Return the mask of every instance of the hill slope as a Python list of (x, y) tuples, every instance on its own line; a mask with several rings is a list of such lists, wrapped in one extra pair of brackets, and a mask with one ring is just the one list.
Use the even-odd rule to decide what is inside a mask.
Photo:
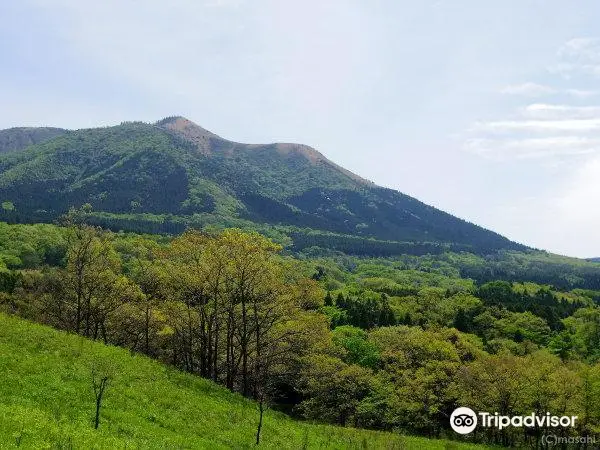
[[(0, 440), (0, 444), (32, 448), (252, 448), (258, 412), (255, 404), (206, 380), (182, 373), (144, 357), (131, 354), (125, 350), (108, 346), (0, 314)], [(268, 448), (378, 448), (434, 449), (455, 448), (483, 448), (385, 433), (296, 422), (279, 413), (268, 411), (265, 420), (262, 446)], [(96, 367), (113, 377), (105, 397), (99, 430), (93, 430), (94, 398), (91, 381), (91, 367)]]
[(248, 145), (226, 140), (180, 117), (170, 117), (154, 124), (126, 123), (114, 127), (73, 131), (22, 150), (0, 155), (0, 202), (12, 201), (16, 209), (0, 219), (16, 221), (47, 221), (55, 218), (71, 206), (90, 202), (95, 210), (115, 214), (142, 214), (165, 215), (187, 218), (204, 216), (241, 219), (254, 222), (299, 227), (389, 241), (445, 243), (480, 253), (492, 252), (501, 249), (525, 249), (497, 234), (459, 219), (396, 191), (379, 187), (338, 166), (310, 147), (297, 144)]
[(0, 130), (0, 153), (2, 153), (21, 150), (29, 146), (49, 140), (60, 135), (65, 134), (67, 130), (56, 128), (44, 127), (36, 128), (20, 127), (3, 130)]

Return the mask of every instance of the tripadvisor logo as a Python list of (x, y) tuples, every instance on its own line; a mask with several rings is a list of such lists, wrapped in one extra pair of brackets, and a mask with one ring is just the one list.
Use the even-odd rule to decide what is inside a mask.
[(476, 427), (478, 422), (476, 413), (469, 408), (463, 407), (458, 407), (452, 414), (450, 418), (450, 425), (454, 431), (460, 434), (467, 434), (473, 431)]
[(497, 413), (492, 414), (485, 412), (475, 413), (472, 409), (464, 407), (459, 407), (450, 415), (450, 425), (455, 432), (461, 434), (466, 434), (471, 433), (477, 426), (479, 422), (482, 427), (491, 428), (496, 428), (500, 430), (510, 426), (515, 427), (574, 427), (578, 416), (554, 416), (549, 413), (542, 415), (531, 414), (526, 416), (504, 416)]

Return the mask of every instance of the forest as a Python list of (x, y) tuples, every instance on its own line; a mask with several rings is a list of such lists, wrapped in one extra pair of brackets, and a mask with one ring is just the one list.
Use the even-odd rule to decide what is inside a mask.
[[(508, 415), (536, 413), (579, 416), (577, 427), (559, 433), (581, 435), (600, 433), (600, 291), (594, 289), (595, 264), (557, 260), (545, 261), (543, 254), (507, 253), (490, 266), (484, 257), (452, 251), (383, 257), (354, 256), (313, 246), (294, 253), (257, 232), (238, 229), (189, 229), (177, 236), (112, 232), (91, 223), (92, 211), (86, 205), (61, 217), (60, 224), (0, 225), (0, 311), (146, 355), (190, 373), (209, 379), (258, 402), (262, 421), (263, 410), (273, 409), (310, 421), (441, 438), (460, 439), (450, 428), (448, 418), (458, 405)], [(548, 430), (539, 427), (530, 429), (483, 429), (463, 440), (507, 446), (536, 445)], [(570, 278), (562, 276), (561, 265), (569, 266)]]

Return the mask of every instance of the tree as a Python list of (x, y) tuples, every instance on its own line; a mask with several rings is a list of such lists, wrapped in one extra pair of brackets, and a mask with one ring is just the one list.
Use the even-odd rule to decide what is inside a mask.
[(275, 392), (276, 379), (281, 384), (285, 370), (303, 351), (299, 345), (314, 329), (300, 326), (305, 309), (312, 310), (321, 305), (323, 292), (315, 282), (293, 273), (285, 273), (285, 267), (275, 258), (280, 247), (256, 233), (245, 233), (240, 230), (228, 230), (216, 236), (190, 230), (172, 242), (166, 252), (166, 272), (175, 275), (170, 283), (177, 300), (166, 308), (177, 337), (180, 341), (177, 352), (185, 362), (185, 368), (222, 382), (229, 388), (257, 400), (259, 404), (259, 419), (256, 440), (260, 441), (264, 412)]
[(286, 284), (289, 284), (289, 288), (293, 288), (295, 290), (294, 295), (299, 301), (299, 306), (307, 310), (316, 310), (323, 306), (323, 291), (317, 282), (311, 279), (302, 276), (296, 277), (290, 277), (291, 274), (286, 274)]
[(339, 292), (336, 299), (335, 306), (336, 306), (341, 309), (346, 309), (347, 307), (346, 299), (343, 294), (342, 292)]
[(539, 345), (545, 345), (548, 341), (551, 331), (545, 320), (528, 311), (523, 313), (510, 312), (503, 317), (496, 320), (493, 326), (498, 337), (504, 337), (512, 339), (516, 342), (521, 342), (528, 340)]
[(600, 364), (596, 364), (592, 366), (581, 364), (577, 368), (580, 380), (579, 386), (580, 388), (580, 401), (578, 413), (581, 417), (579, 423), (578, 430), (582, 435), (597, 432), (600, 421)]
[(336, 327), (332, 333), (334, 343), (346, 352), (343, 359), (346, 363), (357, 364), (363, 367), (375, 368), (379, 360), (379, 351), (375, 344), (369, 341), (367, 332), (359, 328), (348, 325)]
[(175, 334), (174, 338), (179, 344), (174, 352), (184, 364), (185, 369), (216, 380), (219, 376), (218, 357), (220, 338), (220, 321), (225, 309), (224, 287), (227, 262), (215, 241), (205, 234), (194, 230), (189, 230), (171, 242), (165, 254), (165, 270), (169, 275), (169, 285), (176, 301), (168, 307)]
[(378, 322), (378, 326), (389, 326), (396, 325), (396, 320), (395, 315), (389, 303), (388, 297), (385, 293), (381, 293), (381, 307)]
[(306, 399), (301, 403), (301, 408), (307, 418), (317, 419), (332, 422), (344, 426), (351, 422), (356, 426), (358, 405), (369, 394), (369, 379), (371, 375), (371, 370), (359, 366), (346, 364), (338, 358), (331, 356), (321, 354), (317, 355), (310, 355), (303, 359), (303, 369), (300, 382), (300, 388)]
[(95, 405), (94, 426), (95, 430), (99, 428), (100, 420), (100, 415), (105, 393), (113, 379), (114, 375), (114, 368), (109, 363), (103, 362), (95, 362), (91, 369), (91, 381), (95, 398)]
[[(240, 371), (240, 389), (243, 395), (248, 396), (251, 392), (252, 351), (260, 351), (261, 343), (281, 317), (282, 297), (283, 286), (281, 282), (282, 276), (280, 268), (274, 261), (274, 255), (282, 248), (257, 233), (244, 233), (239, 230), (227, 230), (218, 237), (217, 242), (228, 263), (226, 267), (226, 293), (229, 311), (227, 324), (228, 336), (227, 353), (228, 383), (232, 388), (236, 372)], [(237, 366), (236, 352), (240, 361), (241, 367)]]
[(14, 211), (15, 209), (13, 202), (9, 201), (5, 201), (1, 203), (1, 206), (4, 211)]
[[(396, 326), (376, 329), (369, 333), (369, 340), (379, 348), (380, 357), (378, 382), (384, 385), (390, 382), (394, 387), (385, 402), (386, 406), (385, 426), (389, 428), (399, 427), (420, 432), (428, 431), (434, 433), (439, 432), (439, 424), (443, 415), (451, 412), (450, 406), (454, 378), (462, 362), (474, 359), (481, 353), (480, 343), (472, 341), (468, 335), (463, 335), (455, 330), (426, 331), (416, 327)], [(381, 403), (380, 394), (375, 394), (369, 403)]]
[(563, 321), (567, 330), (571, 334), (574, 348), (577, 353), (588, 360), (593, 362), (600, 361), (600, 308), (596, 307), (578, 309), (574, 314)]
[(552, 337), (552, 338), (548, 344), (549, 351), (558, 356), (564, 361), (572, 357), (574, 352), (574, 347), (573, 336), (568, 330), (564, 330), (559, 333)]
[(245, 233), (240, 230), (228, 230), (214, 237), (197, 231), (189, 231), (173, 241), (167, 250), (166, 272), (174, 275), (171, 285), (178, 301), (168, 307), (176, 339), (180, 340), (179, 356), (184, 358), (186, 369), (223, 382), (230, 390), (239, 390), (243, 395), (257, 398), (266, 396), (272, 370), (291, 348), (290, 342), (297, 332), (282, 326), (297, 317), (303, 308), (311, 309), (320, 304), (323, 292), (314, 281), (285, 272), (285, 266), (279, 263), (276, 256), (281, 247), (256, 233)]
[(327, 291), (327, 293), (324, 300), (324, 306), (333, 306), (333, 299), (330, 291)]
[(470, 332), (471, 328), (468, 317), (463, 309), (459, 309), (454, 320), (453, 326), (460, 331), (465, 332)]
[(64, 287), (65, 298), (55, 298), (57, 302), (62, 303), (66, 302), (63, 319), (70, 324), (69, 328), (76, 332), (95, 339), (101, 334), (106, 342), (106, 331), (105, 327), (107, 315), (120, 306), (115, 300), (114, 289), (116, 285), (123, 286), (124, 280), (118, 280), (121, 269), (119, 258), (112, 244), (112, 235), (98, 228), (85, 224), (85, 218), (91, 209), (85, 205), (79, 210), (71, 209), (67, 215), (63, 217), (63, 223), (68, 226), (67, 243), (67, 262)]
[(140, 238), (136, 238), (133, 242), (132, 258), (129, 264), (131, 278), (138, 285), (142, 295), (137, 296), (132, 304), (138, 309), (142, 319), (141, 324), (142, 344), (141, 349), (146, 355), (156, 356), (157, 350), (152, 343), (162, 328), (162, 322), (157, 319), (159, 306), (167, 299), (169, 288), (169, 278), (164, 266), (159, 259), (160, 249), (155, 242)]

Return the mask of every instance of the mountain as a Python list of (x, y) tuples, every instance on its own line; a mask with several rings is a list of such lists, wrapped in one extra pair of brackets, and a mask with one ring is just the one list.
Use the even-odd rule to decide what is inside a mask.
[[(259, 410), (256, 404), (210, 381), (184, 373), (123, 349), (105, 345), (0, 313), (0, 375), (4, 381), (0, 384), (0, 441), (2, 448), (135, 448), (158, 449), (171, 448), (208, 449), (250, 448), (254, 443)], [(312, 424), (293, 420), (276, 411), (266, 411), (261, 447), (282, 449), (317, 448), (364, 448), (365, 441), (375, 448), (434, 449), (474, 449), (487, 447), (381, 432)], [(94, 407), (94, 392), (92, 388), (92, 370), (111, 378), (102, 403), (99, 430), (93, 429)]]
[[(380, 187), (337, 165), (309, 146), (289, 143), (243, 144), (227, 140), (181, 117), (169, 117), (153, 124), (127, 121), (118, 126), (62, 132), (53, 138), (0, 155), (0, 202), (7, 206), (0, 215), (0, 219), (20, 222), (53, 220), (72, 206), (90, 203), (105, 225), (142, 231), (180, 231), (190, 224), (217, 223), (250, 223), (284, 227), (298, 248), (316, 245), (337, 248), (387, 247), (387, 252), (432, 252), (432, 246), (441, 251), (452, 249), (486, 253), (504, 249), (522, 250), (526, 248), (497, 234), (462, 220), (394, 190)], [(40, 130), (29, 135), (43, 136)]]
[(3, 153), (17, 150), (21, 150), (31, 145), (41, 143), (68, 132), (66, 130), (58, 128), (42, 127), (38, 128), (24, 127), (19, 128), (13, 128), (4, 130), (0, 130), (0, 153)]

